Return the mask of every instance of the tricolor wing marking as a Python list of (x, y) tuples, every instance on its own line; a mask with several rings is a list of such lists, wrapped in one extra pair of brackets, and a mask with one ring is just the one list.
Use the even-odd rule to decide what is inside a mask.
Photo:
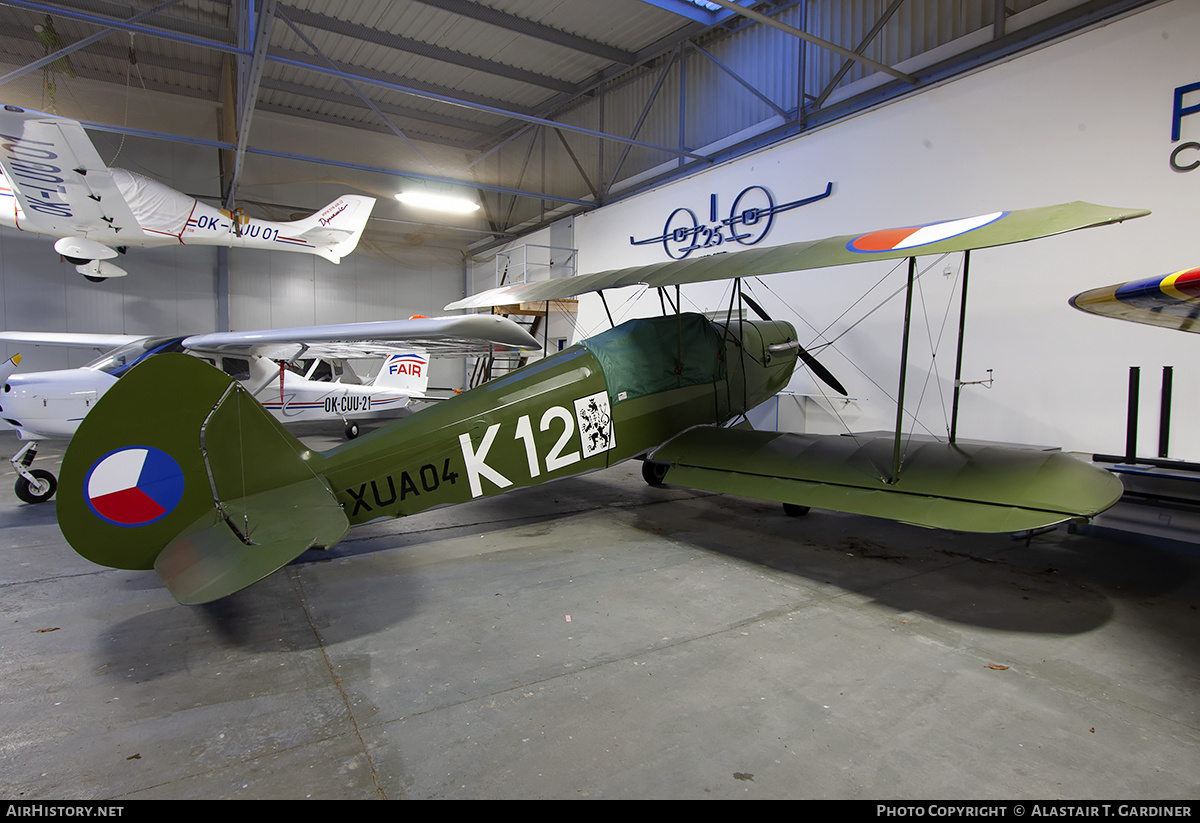
[(878, 231), (860, 235), (847, 244), (847, 250), (862, 253), (872, 253), (915, 248), (966, 234), (1003, 218), (1008, 212), (995, 212), (995, 213), (919, 226)]
[(1200, 266), (1176, 272), (1165, 277), (1135, 281), (1094, 289), (1076, 295), (1069, 300), (1071, 306), (1089, 313), (1200, 334)]

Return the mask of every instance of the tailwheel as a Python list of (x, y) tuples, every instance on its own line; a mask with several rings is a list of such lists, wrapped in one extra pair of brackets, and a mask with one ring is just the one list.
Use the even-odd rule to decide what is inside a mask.
[(657, 462), (649, 460), (644, 460), (642, 464), (642, 475), (645, 482), (652, 486), (660, 486), (664, 483), (667, 472), (669, 468), (669, 464)]
[(18, 476), (15, 486), (15, 494), (22, 501), (29, 504), (34, 504), (48, 501), (55, 493), (57, 486), (57, 481), (53, 474), (41, 469), (33, 469), (28, 472), (33, 479), (29, 479), (24, 476)]
[(358, 436), (360, 432), (358, 423), (354, 421), (346, 421), (344, 431), (346, 439), (354, 439)]

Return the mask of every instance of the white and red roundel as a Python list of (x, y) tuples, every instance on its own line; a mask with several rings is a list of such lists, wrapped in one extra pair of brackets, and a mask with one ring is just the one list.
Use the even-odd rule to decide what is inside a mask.
[(941, 241), (964, 234), (990, 224), (1004, 217), (1009, 212), (997, 212), (989, 214), (919, 226), (883, 230), (872, 232), (856, 237), (847, 244), (847, 250), (862, 253), (874, 253), (908, 249)]
[(90, 468), (84, 483), (84, 497), (91, 510), (100, 518), (114, 525), (125, 527), (137, 527), (153, 523), (173, 511), (182, 498), (184, 489), (184, 475), (178, 463), (167, 453), (155, 448), (143, 446), (131, 446), (111, 452), (100, 459)]

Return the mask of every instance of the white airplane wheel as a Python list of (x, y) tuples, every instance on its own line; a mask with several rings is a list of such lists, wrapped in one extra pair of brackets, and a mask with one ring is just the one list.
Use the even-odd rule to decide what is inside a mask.
[(345, 435), (347, 439), (355, 439), (359, 434), (359, 427), (357, 423), (352, 421), (348, 421), (345, 426)]
[(39, 469), (34, 469), (30, 471), (36, 481), (32, 482), (21, 476), (18, 477), (15, 486), (15, 494), (22, 501), (29, 504), (34, 504), (48, 501), (55, 493), (57, 485), (56, 479), (52, 473)]

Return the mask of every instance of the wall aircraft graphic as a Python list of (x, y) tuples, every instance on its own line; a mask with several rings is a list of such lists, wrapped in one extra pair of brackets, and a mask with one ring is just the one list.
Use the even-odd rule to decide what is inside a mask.
[[(778, 501), (798, 512), (813, 506), (956, 530), (1011, 532), (1092, 516), (1120, 498), (1121, 482), (1103, 470), (1061, 452), (947, 442), (903, 443), (899, 424), (895, 436), (820, 436), (752, 430), (727, 426), (786, 386), (801, 359), (795, 328), (783, 321), (738, 319), (722, 324), (677, 309), (674, 315), (626, 322), (544, 359), (325, 452), (313, 452), (293, 437), (234, 380), (194, 358), (170, 355), (146, 359), (112, 388), (82, 422), (63, 459), (57, 514), (63, 534), (80, 555), (102, 566), (155, 570), (179, 602), (210, 602), (252, 584), (310, 549), (336, 545), (352, 525), (454, 504), (642, 458), (645, 479)], [(501, 288), (451, 304), (449, 308), (547, 300), (628, 285), (665, 286), (776, 273), (875, 259), (909, 257), (1000, 245), (1137, 217), (1147, 212), (1074, 203), (890, 231), (834, 238)], [(152, 402), (161, 392), (174, 398), (170, 405)]]
[[(408, 414), (414, 402), (436, 399), (427, 395), (429, 356), (462, 356), (501, 349), (540, 349), (540, 344), (518, 325), (500, 316), (474, 315), (343, 324), (243, 332), (221, 332), (182, 337), (144, 337), (125, 335), (0, 332), (0, 342), (97, 348), (105, 353), (83, 368), (13, 375), (19, 354), (0, 367), (0, 416), (26, 442), (10, 461), (18, 475), (14, 492), (26, 503), (44, 502), (54, 495), (57, 481), (48, 470), (31, 468), (40, 440), (73, 437), (80, 423), (103, 395), (140, 362), (168, 353), (187, 352), (217, 367), (283, 422), (342, 421), (348, 438), (357, 437), (360, 421)], [(383, 357), (383, 362), (373, 380), (363, 384), (345, 360)], [(172, 394), (165, 388), (152, 401), (170, 407)]]
[(0, 224), (57, 239), (53, 248), (88, 279), (101, 280), (127, 274), (111, 260), (128, 247), (180, 244), (270, 249), (311, 253), (336, 263), (355, 249), (375, 202), (374, 198), (345, 194), (308, 217), (292, 222), (264, 221), (217, 209), (137, 173), (106, 167), (78, 121), (7, 105), (0, 109)]

